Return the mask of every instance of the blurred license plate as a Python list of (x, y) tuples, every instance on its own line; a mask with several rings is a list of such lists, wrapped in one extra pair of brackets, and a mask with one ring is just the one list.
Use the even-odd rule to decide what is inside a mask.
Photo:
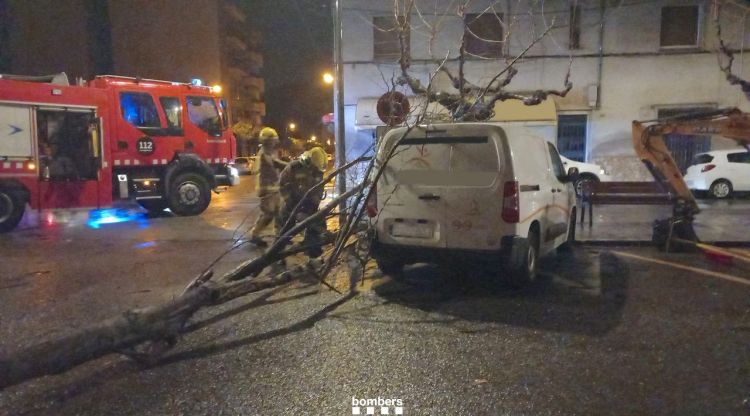
[(432, 238), (434, 229), (433, 224), (425, 223), (398, 223), (392, 223), (391, 235), (395, 237), (424, 238)]

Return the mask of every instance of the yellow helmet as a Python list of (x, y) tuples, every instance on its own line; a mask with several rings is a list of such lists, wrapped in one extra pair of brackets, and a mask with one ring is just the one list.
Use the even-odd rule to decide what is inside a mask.
[(312, 165), (322, 172), (326, 170), (327, 164), (327, 155), (325, 151), (320, 147), (315, 147), (305, 152), (304, 157), (309, 160)]
[(278, 139), (278, 135), (275, 129), (269, 127), (265, 127), (260, 131), (259, 136), (261, 144), (273, 143)]

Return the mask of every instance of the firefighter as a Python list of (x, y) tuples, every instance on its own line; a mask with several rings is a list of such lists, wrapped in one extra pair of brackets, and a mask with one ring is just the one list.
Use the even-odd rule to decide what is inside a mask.
[(260, 208), (261, 212), (251, 232), (250, 242), (259, 247), (264, 247), (268, 245), (261, 237), (261, 233), (274, 221), (274, 235), (277, 236), (281, 226), (280, 219), (280, 213), (281, 201), (279, 191), (279, 171), (285, 168), (287, 164), (279, 160), (276, 156), (276, 149), (279, 143), (278, 134), (273, 128), (265, 127), (260, 132), (261, 151), (257, 158), (258, 169), (257, 190), (257, 195), (260, 199)]
[[(291, 226), (301, 221), (317, 212), (324, 193), (323, 187), (312, 192), (303, 200), (306, 193), (313, 187), (322, 181), (327, 164), (327, 155), (321, 147), (314, 147), (304, 153), (300, 159), (290, 162), (281, 174), (280, 183), (280, 188), (283, 200), (282, 215), (282, 224), (289, 222)], [(323, 254), (320, 245), (321, 236), (325, 229), (325, 219), (320, 219), (308, 225), (305, 230), (303, 245), (307, 247), (305, 252), (312, 260)], [(293, 210), (299, 204), (301, 204), (294, 218), (290, 218)]]

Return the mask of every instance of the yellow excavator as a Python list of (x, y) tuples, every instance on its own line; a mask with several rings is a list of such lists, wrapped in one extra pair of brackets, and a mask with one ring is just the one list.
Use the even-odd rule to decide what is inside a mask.
[(692, 113), (656, 120), (632, 121), (632, 138), (635, 151), (665, 192), (669, 192), (675, 199), (672, 218), (655, 221), (652, 240), (657, 246), (665, 250), (685, 250), (693, 247), (685, 241), (699, 242), (693, 228), (693, 217), (701, 211), (683, 176), (664, 140), (663, 136), (673, 134), (691, 137), (717, 135), (731, 139), (750, 150), (750, 113), (745, 113), (736, 108), (728, 108), (708, 112)]

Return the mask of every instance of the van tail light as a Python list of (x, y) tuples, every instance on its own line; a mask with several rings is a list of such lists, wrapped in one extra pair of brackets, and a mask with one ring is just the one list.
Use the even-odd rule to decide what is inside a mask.
[(519, 222), (519, 214), (520, 210), (519, 205), (519, 186), (517, 181), (509, 181), (504, 183), (502, 218), (505, 222), (511, 223), (515, 223)]
[(706, 172), (711, 170), (715, 168), (717, 166), (714, 164), (706, 164), (701, 170), (701, 172)]
[(366, 202), (366, 206), (365, 206), (368, 217), (373, 218), (378, 215), (377, 200), (377, 185), (374, 185), (370, 194)]

